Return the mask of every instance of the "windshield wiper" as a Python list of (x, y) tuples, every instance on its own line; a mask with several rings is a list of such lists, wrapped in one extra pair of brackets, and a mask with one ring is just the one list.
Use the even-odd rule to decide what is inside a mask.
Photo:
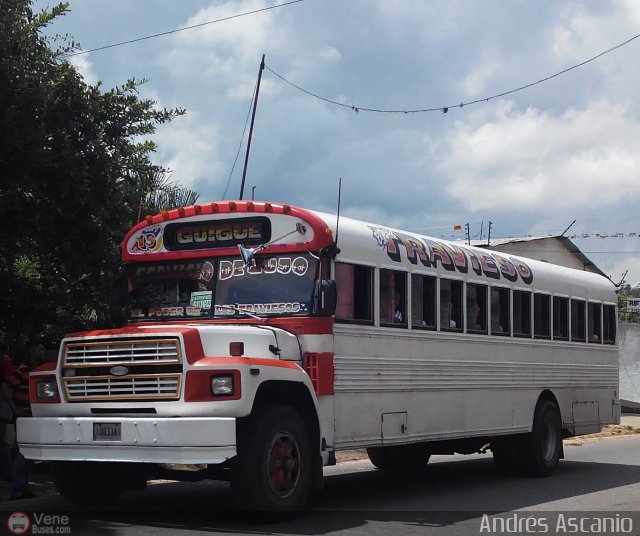
[(243, 308), (238, 307), (237, 305), (226, 304), (224, 305), (214, 305), (214, 315), (217, 308), (224, 309), (230, 309), (236, 311), (236, 312), (245, 314), (250, 317), (262, 321), (260, 322), (265, 322), (268, 320), (264, 317), (261, 317)]

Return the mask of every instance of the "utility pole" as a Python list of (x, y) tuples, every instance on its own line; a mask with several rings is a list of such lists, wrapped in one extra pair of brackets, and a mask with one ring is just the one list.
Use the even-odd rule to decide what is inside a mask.
[(252, 138), (253, 131), (258, 100), (262, 73), (265, 66), (265, 54), (263, 54), (259, 70), (254, 103), (253, 107), (251, 123), (248, 138), (242, 179), (239, 199), (243, 200), (244, 189), (247, 171), (249, 157)]
[(492, 223), (493, 222), (489, 221), (488, 232), (488, 237), (487, 246), (491, 245), (490, 244), (491, 233)]
[(470, 242), (470, 226), (468, 222), (465, 225), (467, 237), (467, 245), (471, 245)]
[(253, 201), (255, 197), (255, 193), (256, 185), (253, 185), (251, 189), (251, 200)]

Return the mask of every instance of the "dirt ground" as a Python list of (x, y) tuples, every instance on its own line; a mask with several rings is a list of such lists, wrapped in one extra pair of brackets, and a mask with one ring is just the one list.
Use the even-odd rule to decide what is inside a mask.
[[(566, 439), (564, 441), (565, 446), (578, 446), (587, 441), (594, 441), (621, 436), (640, 434), (640, 415), (623, 415), (621, 419), (621, 424), (604, 426), (602, 431), (599, 433), (592, 434)], [(337, 463), (367, 459), (366, 449), (355, 449), (351, 450), (341, 451), (336, 453)]]

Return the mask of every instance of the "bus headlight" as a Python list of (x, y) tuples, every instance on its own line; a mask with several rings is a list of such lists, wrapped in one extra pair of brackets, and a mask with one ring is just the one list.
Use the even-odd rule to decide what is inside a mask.
[(220, 376), (213, 376), (211, 379), (211, 388), (213, 395), (220, 396), (226, 396), (233, 395), (234, 391), (233, 376), (229, 375), (222, 375)]
[(40, 380), (36, 381), (36, 395), (37, 399), (48, 400), (54, 399), (58, 397), (57, 387), (55, 379), (50, 380)]

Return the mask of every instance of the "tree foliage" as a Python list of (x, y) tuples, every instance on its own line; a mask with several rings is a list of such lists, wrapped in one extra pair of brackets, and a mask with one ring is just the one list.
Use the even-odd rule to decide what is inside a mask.
[[(38, 337), (54, 342), (70, 329), (108, 325), (111, 287), (119, 262), (119, 246), (126, 232), (137, 219), (142, 203), (155, 202), (164, 185), (176, 195), (166, 201), (177, 200), (179, 187), (167, 181), (166, 170), (150, 161), (156, 145), (147, 137), (154, 133), (157, 125), (168, 122), (185, 112), (180, 109), (158, 109), (155, 102), (138, 96), (138, 86), (146, 81), (133, 79), (105, 92), (100, 84), (87, 85), (74, 67), (62, 57), (76, 44), (56, 49), (54, 41), (44, 36), (42, 30), (69, 9), (67, 4), (61, 4), (39, 13), (34, 13), (29, 0), (0, 0), (2, 15), (0, 21), (0, 212), (5, 225), (0, 237), (0, 289), (3, 299), (0, 328), (10, 343)], [(195, 200), (195, 194), (185, 191), (181, 195)]]

